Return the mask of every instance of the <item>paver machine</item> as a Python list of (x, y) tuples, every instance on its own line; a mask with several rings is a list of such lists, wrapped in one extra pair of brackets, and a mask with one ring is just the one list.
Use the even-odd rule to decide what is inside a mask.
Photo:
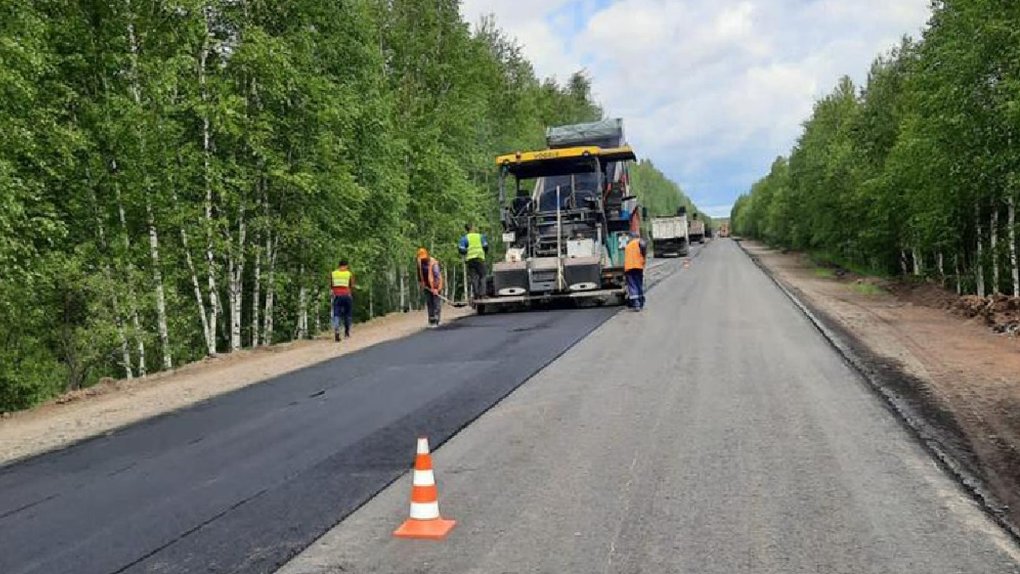
[(505, 259), (494, 264), (486, 296), (473, 301), (477, 312), (483, 313), (499, 309), (530, 306), (535, 303), (562, 300), (596, 305), (621, 304), (626, 300), (624, 273), (624, 251), (630, 232), (640, 230), (640, 215), (637, 199), (631, 192), (628, 180), (628, 162), (636, 159), (633, 150), (625, 144), (622, 119), (611, 119), (593, 123), (554, 127), (547, 130), (547, 149), (500, 155), (496, 161), (499, 172), (499, 198)]

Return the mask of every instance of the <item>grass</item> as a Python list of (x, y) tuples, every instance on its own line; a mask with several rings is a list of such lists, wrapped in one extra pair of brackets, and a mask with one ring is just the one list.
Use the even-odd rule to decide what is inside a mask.
[(853, 283), (848, 286), (853, 291), (862, 295), (868, 296), (872, 296), (884, 294), (885, 290), (871, 283), (864, 282), (860, 283)]
[(822, 267), (814, 267), (813, 272), (816, 277), (828, 279), (836, 279), (836, 274), (834, 269)]

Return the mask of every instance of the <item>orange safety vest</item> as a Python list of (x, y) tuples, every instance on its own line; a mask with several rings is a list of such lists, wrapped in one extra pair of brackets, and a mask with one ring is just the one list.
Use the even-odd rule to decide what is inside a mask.
[[(435, 259), (430, 257), (428, 261), (428, 272), (426, 277), (422, 277), (422, 269), (421, 260), (418, 261), (417, 267), (419, 278), (419, 282), (425, 287), (430, 289), (441, 290), (443, 287), (443, 282), (441, 273), (439, 273), (439, 262)], [(435, 279), (435, 275), (438, 275), (438, 279)]]
[(633, 270), (643, 270), (645, 266), (645, 257), (641, 252), (640, 238), (632, 238), (625, 247), (625, 257), (624, 268), (625, 272)]

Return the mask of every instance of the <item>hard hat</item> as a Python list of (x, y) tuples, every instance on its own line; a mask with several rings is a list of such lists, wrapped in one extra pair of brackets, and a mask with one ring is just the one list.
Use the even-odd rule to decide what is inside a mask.
[(424, 259), (429, 257), (428, 252), (426, 248), (422, 247), (418, 249), (417, 254), (417, 258), (420, 259)]

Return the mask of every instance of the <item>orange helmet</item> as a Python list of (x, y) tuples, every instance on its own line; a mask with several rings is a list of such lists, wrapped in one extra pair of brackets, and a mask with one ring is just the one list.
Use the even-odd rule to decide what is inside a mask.
[(417, 259), (420, 259), (419, 260), (428, 258), (429, 256), (427, 249), (423, 247), (422, 247), (418, 249), (417, 254)]

